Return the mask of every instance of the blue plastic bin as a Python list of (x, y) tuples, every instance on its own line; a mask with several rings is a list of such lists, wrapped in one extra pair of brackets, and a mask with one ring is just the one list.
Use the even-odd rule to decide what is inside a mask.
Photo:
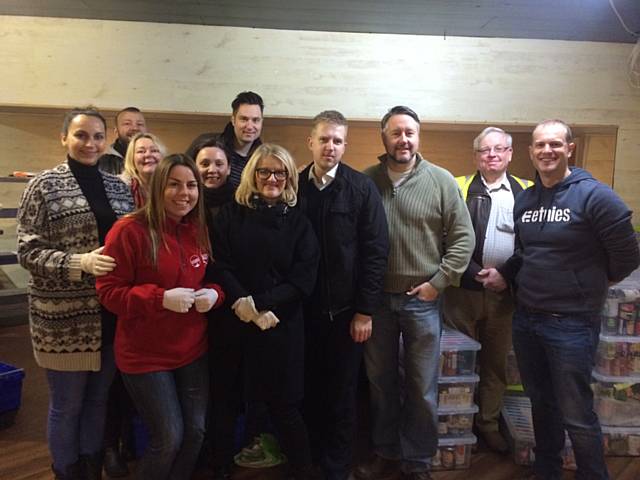
[(21, 403), (22, 382), (25, 376), (23, 369), (17, 368), (11, 365), (0, 362), (0, 428), (5, 428), (13, 424), (16, 415)]

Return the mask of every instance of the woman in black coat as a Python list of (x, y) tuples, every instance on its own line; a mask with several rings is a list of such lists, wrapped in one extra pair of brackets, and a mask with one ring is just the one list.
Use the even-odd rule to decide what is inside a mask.
[[(237, 334), (241, 340), (244, 365), (244, 395), (249, 403), (262, 402), (267, 405), (269, 414), (276, 427), (282, 447), (289, 460), (294, 479), (313, 478), (306, 428), (298, 408), (304, 389), (304, 323), (302, 311), (302, 298), (309, 295), (314, 288), (319, 258), (319, 249), (312, 227), (303, 213), (296, 207), (298, 176), (294, 161), (286, 150), (276, 145), (264, 144), (255, 151), (244, 170), (235, 196), (236, 202), (226, 205), (214, 220), (211, 235), (215, 271), (227, 294), (227, 315), (217, 321), (230, 324), (226, 334)], [(225, 365), (212, 367), (224, 369)]]

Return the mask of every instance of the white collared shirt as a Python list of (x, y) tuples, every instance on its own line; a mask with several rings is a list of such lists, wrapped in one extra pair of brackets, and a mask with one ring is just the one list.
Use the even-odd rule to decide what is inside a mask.
[(492, 267), (499, 267), (513, 254), (514, 248), (514, 229), (513, 214), (514, 198), (510, 184), (505, 173), (500, 179), (491, 184), (487, 184), (486, 180), (482, 176), (481, 178), (491, 198), (491, 209), (489, 218), (487, 224), (483, 250), (483, 267), (487, 268)]
[(327, 187), (332, 183), (336, 176), (338, 167), (341, 163), (337, 163), (335, 166), (319, 178), (316, 177), (315, 170), (315, 164), (310, 168), (309, 173), (309, 178), (314, 184), (319, 191), (321, 191)]

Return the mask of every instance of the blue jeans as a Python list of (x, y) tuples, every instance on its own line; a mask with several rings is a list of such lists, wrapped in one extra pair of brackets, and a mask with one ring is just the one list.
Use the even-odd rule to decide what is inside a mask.
[(565, 429), (571, 440), (577, 464), (576, 480), (605, 480), (609, 478), (604, 458), (602, 434), (598, 418), (593, 409), (593, 395), (590, 384), (600, 329), (600, 316), (595, 314), (555, 314), (518, 307), (515, 312), (513, 326), (513, 345), (525, 391), (531, 400), (534, 430), (536, 442), (534, 471), (543, 479), (562, 479), (562, 462), (560, 454), (565, 442)]
[[(372, 417), (372, 439), (375, 453), (386, 459), (401, 459), (403, 472), (428, 471), (437, 449), (437, 401), (440, 333), (442, 328), (439, 301), (424, 302), (413, 296), (408, 296), (404, 293), (395, 294), (384, 293), (380, 310), (373, 316), (373, 333), (365, 345), (365, 363), (370, 384)], [(404, 354), (403, 363), (405, 374), (402, 400), (399, 379), (399, 335), (402, 334)]]
[(61, 371), (46, 369), (46, 375), (49, 387), (50, 398), (48, 415), (47, 438), (53, 461), (53, 466), (56, 471), (63, 471), (78, 460), (79, 455), (92, 455), (102, 450), (102, 441), (105, 421), (108, 392), (115, 373), (115, 365), (112, 346), (104, 346), (101, 353), (101, 370), (97, 372), (85, 371)]
[(208, 365), (208, 356), (205, 354), (190, 364), (174, 370), (137, 374), (122, 374), (125, 385), (130, 394), (138, 412), (149, 432), (149, 442), (144, 454), (138, 463), (136, 477), (142, 480), (150, 479), (159, 480), (167, 479), (176, 480), (187, 480), (191, 478), (200, 452), (204, 436), (209, 384)]

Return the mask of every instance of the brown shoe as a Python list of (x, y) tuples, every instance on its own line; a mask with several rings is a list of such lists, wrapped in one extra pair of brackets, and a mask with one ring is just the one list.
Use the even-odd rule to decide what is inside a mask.
[(403, 480), (433, 480), (433, 478), (428, 471), (419, 471), (421, 472), (416, 472), (404, 473), (403, 476)]
[(487, 431), (481, 433), (482, 438), (489, 449), (497, 453), (501, 454), (505, 454), (509, 452), (509, 447), (504, 438), (498, 431)]
[(367, 462), (356, 467), (353, 472), (354, 477), (358, 480), (398, 480), (400, 477), (400, 460), (394, 459), (386, 459), (374, 454), (372, 458)]

